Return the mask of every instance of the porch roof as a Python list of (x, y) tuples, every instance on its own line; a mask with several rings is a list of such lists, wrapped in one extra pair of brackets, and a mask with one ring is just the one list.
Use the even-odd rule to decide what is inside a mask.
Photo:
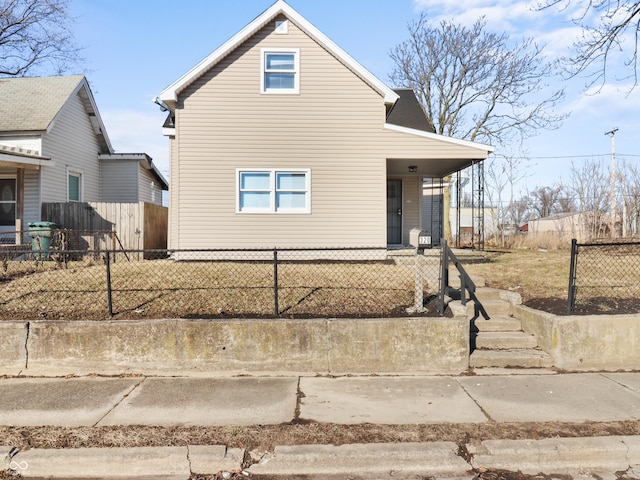
[(494, 151), (495, 147), (436, 134), (431, 132), (386, 123), (385, 127), (387, 155), (387, 175), (392, 176), (413, 176), (439, 178), (445, 177), (470, 166), (475, 163), (486, 159), (490, 153)]
[(55, 164), (50, 158), (39, 155), (39, 152), (20, 148), (14, 146), (0, 145), (0, 166), (5, 166), (22, 168), (37, 169), (44, 165), (48, 165), (51, 166)]

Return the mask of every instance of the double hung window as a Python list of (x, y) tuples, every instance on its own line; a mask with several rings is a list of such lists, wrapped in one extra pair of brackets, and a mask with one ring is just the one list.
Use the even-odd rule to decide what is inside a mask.
[(262, 65), (261, 88), (262, 93), (291, 94), (295, 94), (299, 93), (299, 49), (269, 49), (271, 50), (262, 49)]
[(259, 169), (251, 170), (237, 169), (238, 194), (237, 211), (241, 213), (310, 213), (310, 169)]

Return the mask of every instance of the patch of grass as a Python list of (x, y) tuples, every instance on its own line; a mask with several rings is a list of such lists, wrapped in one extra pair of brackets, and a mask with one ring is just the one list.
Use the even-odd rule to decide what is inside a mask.
[(513, 250), (498, 252), (487, 252), (485, 262), (464, 265), (466, 270), (472, 275), (483, 277), (487, 287), (514, 291), (521, 294), (524, 302), (538, 298), (556, 298), (567, 301), (570, 261), (570, 251), (556, 250)]
[[(112, 305), (115, 319), (166, 318), (184, 318), (271, 317), (275, 315), (275, 272), (272, 262), (232, 261), (175, 261), (171, 260), (131, 261), (120, 259), (111, 265)], [(282, 262), (278, 267), (277, 307), (279, 315), (298, 318), (317, 317), (385, 317), (406, 315), (406, 309), (414, 304), (415, 270), (413, 263), (405, 265), (388, 262)], [(24, 270), (25, 262), (10, 265), (10, 271), (22, 273), (9, 276), (0, 285), (0, 314), (3, 319), (81, 319), (96, 320), (109, 318), (106, 270), (103, 258), (85, 262), (71, 262), (66, 265), (46, 261)], [(423, 267), (431, 269), (423, 284), (424, 294), (437, 289), (437, 268), (436, 264)], [(435, 314), (435, 306), (430, 313)]]

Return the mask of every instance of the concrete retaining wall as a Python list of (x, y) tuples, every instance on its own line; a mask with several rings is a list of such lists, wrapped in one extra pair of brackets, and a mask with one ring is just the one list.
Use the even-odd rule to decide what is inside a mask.
[(363, 374), (459, 373), (468, 370), (469, 348), (469, 321), (465, 318), (434, 318), (417, 317), (392, 319), (220, 320), (76, 321), (0, 322), (0, 361), (7, 374), (16, 374), (16, 365), (23, 374), (152, 373), (241, 373)]
[(558, 316), (535, 310), (522, 306), (514, 306), (514, 315), (522, 320), (524, 331), (537, 334), (539, 346), (551, 355), (556, 368), (573, 371), (589, 371), (604, 370), (608, 371), (640, 369), (640, 315), (616, 315)]
[(0, 322), (0, 364), (2, 365), (3, 373), (11, 374), (24, 368), (27, 361), (27, 350), (26, 346), (28, 334), (27, 323), (4, 322)]

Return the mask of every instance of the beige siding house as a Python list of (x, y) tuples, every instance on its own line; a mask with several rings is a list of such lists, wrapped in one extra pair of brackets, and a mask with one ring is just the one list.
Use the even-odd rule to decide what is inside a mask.
[(146, 154), (115, 154), (98, 111), (87, 81), (83, 75), (35, 78), (0, 78), (0, 192), (0, 232), (12, 232), (1, 236), (2, 242), (21, 241), (20, 231), (28, 228), (29, 223), (41, 221), (41, 204), (51, 202), (102, 202), (106, 201), (129, 202), (145, 201), (161, 204), (163, 191), (169, 187)]
[(602, 212), (594, 211), (581, 213), (571, 212), (558, 213), (546, 217), (530, 220), (522, 230), (531, 238), (551, 240), (556, 240), (562, 243), (570, 243), (573, 238), (580, 242), (590, 241), (610, 234), (610, 217)]
[(410, 230), (421, 226), (422, 177), (441, 177), (486, 158), (492, 147), (435, 135), (418, 107), (422, 119), (413, 119), (417, 102), (414, 95), (388, 88), (283, 1), (280, 0), (160, 94), (155, 102), (170, 113), (162, 132), (169, 137), (171, 157), (169, 207), (169, 248), (378, 247), (408, 244)]

